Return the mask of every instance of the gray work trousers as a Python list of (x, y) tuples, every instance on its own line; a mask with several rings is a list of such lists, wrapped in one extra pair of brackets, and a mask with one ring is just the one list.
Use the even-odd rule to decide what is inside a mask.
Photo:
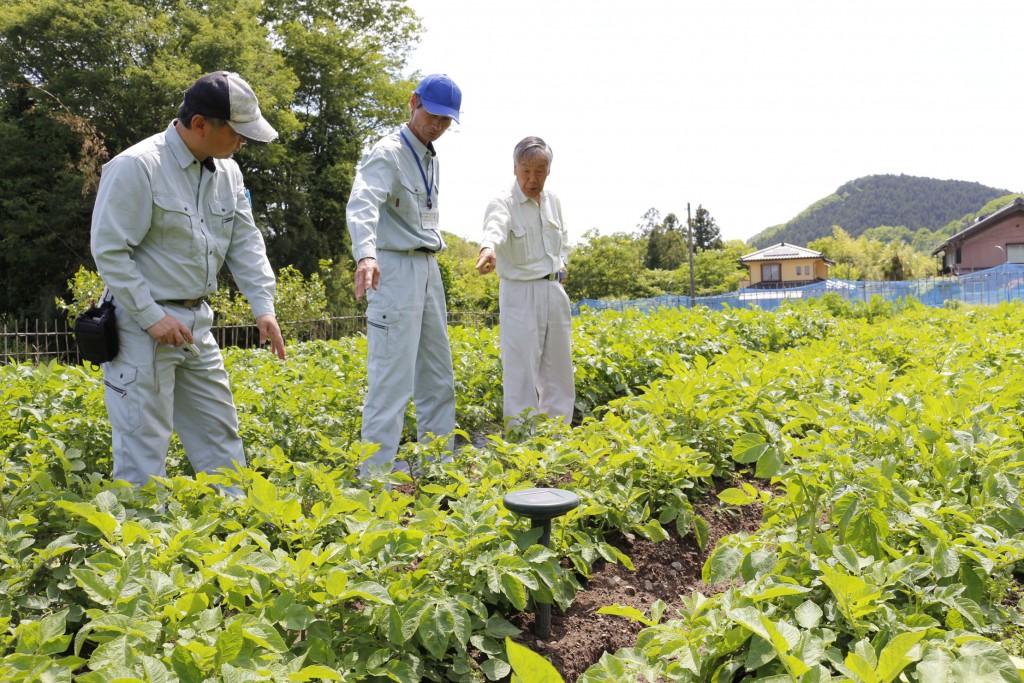
[(363, 408), (361, 436), (365, 441), (379, 444), (380, 448), (361, 465), (360, 476), (366, 477), (369, 467), (393, 463), (399, 447), (407, 405), (411, 396), (415, 406), (418, 438), (422, 441), (427, 434), (445, 438), (455, 430), (455, 403), (454, 378), (447, 324), (446, 305), (439, 267), (434, 255), (421, 252), (399, 252), (380, 250), (377, 257), (380, 274), (378, 289), (368, 291), (367, 325), (368, 355), (367, 365), (368, 389)]
[(107, 412), (112, 425), (113, 478), (142, 486), (153, 476), (166, 477), (166, 457), (172, 430), (176, 431), (195, 472), (213, 472), (223, 467), (244, 466), (246, 462), (238, 429), (238, 420), (221, 352), (211, 332), (214, 311), (205, 303), (194, 309), (167, 304), (163, 308), (191, 330), (201, 355), (196, 360), (182, 348), (159, 344), (128, 315), (118, 310), (119, 353), (115, 359), (103, 366)]

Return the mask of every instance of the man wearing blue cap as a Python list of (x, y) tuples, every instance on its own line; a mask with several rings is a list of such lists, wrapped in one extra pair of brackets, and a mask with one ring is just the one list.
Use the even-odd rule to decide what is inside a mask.
[(381, 447), (362, 464), (359, 476), (366, 477), (374, 470), (390, 471), (397, 453), (407, 404), (411, 396), (416, 408), (418, 438), (450, 436), (455, 427), (454, 378), (447, 329), (447, 312), (441, 277), (435, 254), (445, 247), (439, 227), (439, 168), (433, 143), (448, 129), (452, 120), (459, 122), (461, 90), (447, 75), (435, 74), (424, 77), (410, 98), (411, 120), (396, 132), (379, 140), (359, 164), (347, 208), (347, 221), (356, 267), (354, 287), (356, 300), (367, 297), (368, 390), (363, 409), (362, 438)]

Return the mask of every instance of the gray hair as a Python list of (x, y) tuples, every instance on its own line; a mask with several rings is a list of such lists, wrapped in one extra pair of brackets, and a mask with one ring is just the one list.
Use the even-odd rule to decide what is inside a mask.
[(516, 146), (513, 155), (514, 163), (518, 165), (523, 158), (536, 153), (540, 153), (544, 155), (550, 165), (553, 159), (553, 152), (549, 145), (541, 138), (534, 136), (523, 138)]

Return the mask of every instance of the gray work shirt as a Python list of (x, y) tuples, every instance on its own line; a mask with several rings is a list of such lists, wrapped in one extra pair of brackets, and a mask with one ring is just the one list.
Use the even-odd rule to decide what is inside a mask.
[(439, 178), (437, 161), (434, 151), (419, 141), (406, 124), (400, 130), (379, 140), (364, 157), (359, 165), (347, 206), (346, 217), (352, 243), (352, 252), (356, 262), (367, 257), (376, 258), (376, 250), (408, 251), (423, 247), (436, 251), (443, 249), (444, 243), (439, 230), (424, 229), (420, 213), (427, 210), (428, 199), (427, 184), (433, 185), (429, 200), (435, 210), (438, 206)]
[(267, 258), (263, 236), (255, 225), (238, 164), (232, 159), (213, 159), (213, 172), (197, 161), (172, 124), (164, 131), (125, 150), (104, 166), (92, 219), (91, 248), (99, 273), (120, 309), (132, 317), (143, 330), (157, 323), (166, 313), (158, 302), (200, 298), (216, 291), (219, 268), (226, 263), (238, 287), (247, 298), (255, 316), (274, 313), (275, 277)]

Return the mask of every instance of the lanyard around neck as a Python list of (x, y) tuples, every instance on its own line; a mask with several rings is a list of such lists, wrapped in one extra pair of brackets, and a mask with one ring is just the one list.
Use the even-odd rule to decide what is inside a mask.
[(404, 131), (399, 131), (402, 139), (409, 148), (413, 155), (418, 167), (426, 189), (427, 197), (427, 208), (431, 210), (432, 206), (433, 172), (432, 175), (431, 180), (428, 184), (427, 178), (419, 157), (411, 143), (404, 134)]

